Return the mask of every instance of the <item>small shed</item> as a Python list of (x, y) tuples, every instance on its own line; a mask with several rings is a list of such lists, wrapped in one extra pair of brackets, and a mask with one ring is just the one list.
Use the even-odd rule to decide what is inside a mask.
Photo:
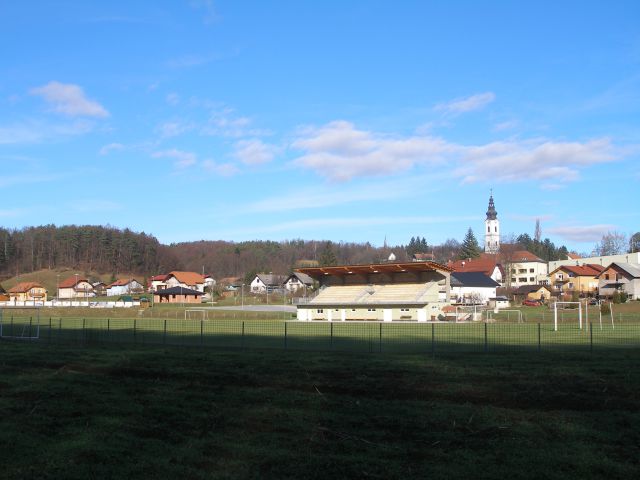
[(204, 292), (184, 287), (173, 287), (171, 288), (163, 289), (159, 290), (154, 293), (154, 303), (160, 304), (163, 303), (201, 303), (201, 298)]

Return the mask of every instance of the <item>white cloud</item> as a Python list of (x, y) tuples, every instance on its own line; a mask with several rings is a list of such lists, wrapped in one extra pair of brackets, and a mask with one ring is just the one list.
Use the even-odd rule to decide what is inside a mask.
[(600, 241), (603, 235), (610, 231), (614, 231), (617, 227), (615, 225), (607, 224), (595, 224), (597, 225), (577, 226), (565, 226), (552, 228), (548, 229), (548, 232), (559, 236), (566, 240), (577, 242), (590, 243)]
[(495, 125), (494, 124), (493, 130), (497, 132), (502, 131), (508, 130), (516, 128), (519, 124), (520, 123), (516, 120), (506, 120), (508, 121), (501, 122)]
[(579, 179), (581, 169), (588, 166), (617, 160), (623, 157), (624, 151), (614, 147), (608, 138), (593, 139), (585, 142), (561, 142), (544, 139), (499, 141), (477, 146), (468, 146), (447, 141), (438, 137), (419, 135), (401, 137), (385, 135), (358, 129), (347, 121), (335, 121), (318, 128), (314, 127), (302, 129), (290, 147), (302, 151), (302, 155), (294, 160), (294, 164), (313, 170), (322, 176), (334, 180), (344, 181), (359, 177), (391, 174), (408, 171), (416, 167), (429, 167), (432, 174), (446, 173), (467, 183), (483, 181), (506, 182), (539, 181), (542, 188), (552, 190)]
[(270, 131), (263, 129), (251, 128), (252, 121), (250, 117), (234, 115), (234, 109), (226, 107), (221, 109), (212, 109), (209, 118), (207, 122), (200, 131), (201, 134), (209, 136), (217, 136), (237, 138), (250, 136), (254, 137), (271, 135)]
[(247, 165), (256, 165), (270, 162), (274, 157), (278, 151), (278, 148), (272, 145), (267, 144), (258, 139), (249, 139), (236, 142), (235, 147), (234, 156), (243, 163)]
[(468, 97), (456, 99), (452, 101), (438, 104), (433, 108), (437, 111), (442, 111), (449, 114), (459, 114), (482, 109), (483, 108), (494, 101), (496, 97), (493, 92), (487, 92), (483, 93), (477, 94)]
[(208, 25), (214, 23), (219, 20), (219, 16), (212, 0), (191, 0), (190, 4), (192, 8), (199, 10), (203, 12), (203, 22)]
[(194, 128), (193, 124), (187, 123), (183, 123), (176, 121), (171, 122), (166, 122), (159, 126), (156, 129), (161, 136), (167, 138), (178, 136)]
[(347, 190), (340, 185), (317, 185), (298, 190), (283, 192), (275, 196), (261, 199), (249, 204), (240, 210), (246, 212), (276, 212), (300, 210), (315, 208), (324, 208), (339, 205), (362, 202), (379, 202), (394, 199), (414, 196), (416, 190), (422, 187), (427, 179), (423, 177), (415, 177), (408, 179), (404, 178), (396, 181), (370, 182), (359, 185), (351, 185)]
[(451, 151), (451, 145), (439, 138), (424, 136), (416, 136), (404, 138), (392, 137), (356, 129), (349, 121), (335, 121), (318, 128), (308, 128), (301, 130), (299, 137), (292, 144), (292, 148), (306, 152), (294, 161), (295, 164), (311, 169), (323, 176), (335, 180), (344, 181), (359, 176), (366, 176), (390, 174), (405, 171), (417, 164), (436, 164), (441, 162), (446, 154)]
[(105, 145), (99, 150), (100, 155), (106, 155), (112, 152), (117, 151), (123, 150), (125, 148), (123, 144), (117, 143), (111, 143), (106, 145)]
[(238, 174), (240, 171), (237, 166), (231, 163), (224, 163), (220, 164), (210, 159), (206, 159), (201, 162), (202, 166), (205, 171), (217, 174), (218, 175), (226, 177), (232, 176)]
[(183, 169), (195, 165), (197, 162), (197, 158), (196, 154), (189, 152), (182, 151), (177, 149), (172, 149), (153, 153), (152, 156), (154, 158), (170, 158), (175, 159), (174, 165), (178, 168)]
[(579, 167), (612, 161), (619, 158), (608, 138), (600, 138), (583, 143), (577, 142), (557, 142), (542, 140), (493, 142), (489, 144), (463, 148), (461, 165), (453, 172), (467, 183), (485, 180), (504, 182), (515, 182), (529, 179), (549, 181), (547, 188), (570, 181), (574, 181), (579, 178)]
[(97, 102), (86, 97), (81, 87), (74, 84), (64, 84), (56, 81), (52, 81), (43, 86), (31, 89), (30, 94), (40, 96), (51, 106), (53, 111), (69, 116), (102, 117), (106, 117), (110, 115), (105, 108)]
[(93, 129), (93, 124), (87, 121), (78, 119), (69, 123), (53, 124), (46, 122), (32, 120), (27, 122), (5, 126), (0, 126), (0, 145), (5, 144), (11, 144), (36, 143), (58, 137), (63, 137), (79, 135), (87, 133)]
[(166, 101), (169, 105), (174, 106), (178, 105), (180, 102), (180, 96), (176, 93), (170, 93), (166, 95)]

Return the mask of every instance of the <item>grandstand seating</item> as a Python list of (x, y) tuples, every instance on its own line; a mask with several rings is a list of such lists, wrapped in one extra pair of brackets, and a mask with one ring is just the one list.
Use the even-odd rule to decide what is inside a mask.
[(437, 283), (416, 283), (414, 284), (359, 285), (353, 286), (332, 286), (324, 288), (310, 303), (319, 305), (326, 304), (373, 304), (396, 303), (417, 303), (432, 300), (434, 292), (437, 299), (438, 287)]

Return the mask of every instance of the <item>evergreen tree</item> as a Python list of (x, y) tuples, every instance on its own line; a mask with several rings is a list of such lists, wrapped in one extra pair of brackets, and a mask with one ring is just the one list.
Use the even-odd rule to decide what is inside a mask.
[(481, 250), (477, 240), (471, 228), (469, 228), (467, 233), (462, 243), (461, 251), (459, 257), (461, 259), (466, 259), (477, 258), (480, 256)]
[(321, 251), (319, 262), (321, 266), (333, 266), (338, 264), (337, 259), (333, 249), (332, 241), (327, 241), (322, 252)]

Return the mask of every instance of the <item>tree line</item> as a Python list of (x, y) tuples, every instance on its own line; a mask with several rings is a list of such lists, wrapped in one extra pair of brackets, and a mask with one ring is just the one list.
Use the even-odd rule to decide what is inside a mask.
[[(259, 272), (288, 273), (298, 266), (372, 263), (385, 261), (393, 252), (398, 262), (407, 261), (416, 253), (433, 253), (436, 262), (445, 263), (451, 260), (477, 257), (482, 250), (470, 228), (462, 242), (451, 238), (439, 245), (429, 245), (425, 236), (415, 236), (405, 245), (375, 247), (369, 243), (319, 241), (298, 239), (275, 242), (258, 240), (239, 242), (217, 241), (197, 241), (163, 245), (154, 236), (141, 232), (107, 226), (64, 226), (46, 225), (19, 229), (0, 228), (0, 276), (7, 277), (42, 269), (71, 268), (81, 271), (108, 274), (130, 273), (148, 276), (175, 270), (205, 271), (216, 278), (229, 277), (250, 277)], [(537, 231), (534, 238), (525, 233), (502, 242), (530, 251), (545, 261), (566, 258), (567, 250), (565, 246), (557, 246), (547, 238), (542, 240)], [(597, 249), (600, 254), (609, 254), (623, 250), (640, 251), (640, 232), (628, 238), (613, 232), (604, 236)]]

